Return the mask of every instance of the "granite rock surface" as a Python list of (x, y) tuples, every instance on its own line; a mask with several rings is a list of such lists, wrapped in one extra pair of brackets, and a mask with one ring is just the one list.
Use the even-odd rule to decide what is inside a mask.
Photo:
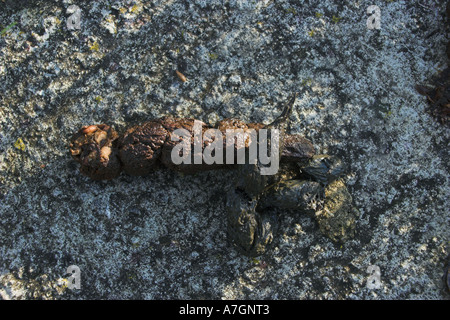
[[(448, 64), (446, 53), (448, 27), (444, 1), (364, 1), (212, 0), (20, 1), (0, 0), (0, 297), (4, 299), (449, 299), (442, 277), (449, 250), (449, 128), (430, 115), (426, 98), (415, 91), (416, 84), (429, 84)], [(291, 93), (299, 91), (288, 132), (302, 134), (313, 142), (318, 154), (324, 153), (341, 157), (348, 167), (343, 178), (359, 212), (354, 238), (338, 246), (322, 235), (312, 216), (279, 211), (282, 231), (267, 254), (252, 259), (239, 255), (227, 240), (224, 190), (230, 185), (234, 172), (224, 171), (185, 175), (163, 169), (140, 178), (123, 174), (111, 181), (93, 181), (82, 175), (68, 151), (68, 140), (81, 126), (105, 122), (121, 132), (133, 125), (162, 116), (192, 117), (210, 124), (229, 116), (248, 122), (270, 123), (278, 116)], [(66, 271), (70, 265), (79, 266), (81, 289), (71, 289)], [(377, 5), (380, 13), (366, 12), (370, 5)]]

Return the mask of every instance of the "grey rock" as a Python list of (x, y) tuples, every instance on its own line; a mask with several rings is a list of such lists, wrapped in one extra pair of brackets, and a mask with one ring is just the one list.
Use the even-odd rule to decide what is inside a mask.
[[(413, 90), (416, 84), (428, 83), (447, 63), (446, 21), (444, 3), (404, 1), (380, 2), (381, 30), (368, 30), (366, 9), (373, 1), (230, 1), (225, 7), (221, 1), (113, 1), (81, 1), (81, 30), (67, 30), (67, 8), (76, 1), (0, 2), (0, 32), (10, 26), (0, 37), (0, 296), (4, 299), (443, 299), (449, 298), (441, 276), (449, 250), (448, 129), (427, 113), (427, 99)], [(283, 104), (293, 92), (300, 92), (292, 114), (288, 133), (299, 133), (312, 141), (318, 154), (336, 155), (349, 165), (343, 178), (360, 214), (355, 229), (355, 237), (341, 246), (323, 236), (314, 217), (286, 214), (280, 222), (281, 235), (272, 241), (273, 249), (255, 260), (240, 256), (226, 241), (225, 193), (235, 175), (227, 171), (201, 173), (187, 177), (164, 169), (142, 177), (121, 176), (109, 182), (96, 182), (82, 176), (67, 151), (70, 135), (83, 125), (108, 122), (120, 133), (131, 125), (167, 115), (196, 118), (204, 121), (235, 117), (247, 122), (271, 123), (282, 111)], [(81, 290), (67, 288), (69, 265), (80, 266)], [(380, 267), (380, 286), (375, 289), (366, 287), (371, 264)], [(188, 81), (182, 83), (173, 72), (181, 65)]]

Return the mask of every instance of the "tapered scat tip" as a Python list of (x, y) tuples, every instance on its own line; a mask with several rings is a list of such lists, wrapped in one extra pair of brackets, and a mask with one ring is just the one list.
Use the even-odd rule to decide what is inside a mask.
[(293, 94), (284, 108), (280, 116), (275, 119), (269, 126), (274, 127), (279, 125), (287, 121), (289, 118), (292, 112), (293, 106), (298, 95), (298, 92), (293, 93)]

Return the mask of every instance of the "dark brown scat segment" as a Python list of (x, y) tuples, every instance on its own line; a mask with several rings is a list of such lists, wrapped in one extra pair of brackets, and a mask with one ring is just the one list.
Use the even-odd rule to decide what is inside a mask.
[[(216, 128), (221, 132), (223, 140), (223, 163), (226, 163), (226, 152), (228, 144), (227, 141), (227, 130), (237, 133), (240, 132), (245, 136), (238, 138), (237, 134), (233, 139), (230, 140), (234, 147), (234, 163), (238, 163), (238, 149), (243, 148), (248, 149), (251, 143), (253, 142), (257, 143), (257, 133), (259, 129), (251, 128), (243, 121), (238, 119), (232, 118), (228, 118), (220, 121), (216, 123)], [(254, 129), (255, 137), (255, 141), (252, 141), (251, 133)]]
[(249, 129), (253, 129), (257, 131), (259, 131), (261, 129), (266, 128), (266, 125), (262, 123), (248, 123), (247, 126)]
[(339, 178), (344, 173), (346, 169), (345, 165), (340, 158), (334, 156), (326, 155), (315, 155), (307, 164), (303, 166), (299, 161), (298, 164), (302, 172), (310, 176), (315, 180), (325, 185), (326, 185)]
[(228, 235), (238, 251), (248, 256), (258, 256), (264, 253), (268, 245), (272, 242), (274, 230), (276, 229), (276, 221), (272, 221), (268, 213), (259, 213), (255, 211), (257, 203), (256, 199), (249, 198), (245, 191), (238, 189), (228, 191), (226, 203), (227, 203)]
[(78, 132), (74, 134), (70, 140), (70, 152), (74, 159), (80, 162), (80, 155), (84, 149), (88, 148), (90, 144), (97, 145), (101, 147), (111, 144), (118, 138), (118, 134), (109, 126), (104, 124), (97, 125), (83, 126)]
[(71, 139), (70, 146), (70, 153), (75, 160), (81, 164), (80, 171), (85, 175), (95, 180), (106, 180), (115, 178), (121, 173), (121, 165), (116, 146), (116, 142), (118, 135), (111, 127), (105, 124), (83, 126)]
[(321, 186), (318, 182), (305, 180), (290, 180), (286, 181), (282, 181), (269, 191), (262, 195), (258, 204), (257, 210), (263, 210), (268, 207), (272, 207), (284, 209), (295, 209), (298, 211), (302, 211), (306, 212), (311, 209), (310, 205), (312, 200), (318, 195), (321, 189)]
[(227, 129), (248, 129), (248, 128), (247, 124), (243, 121), (238, 119), (231, 118), (227, 118), (220, 121), (216, 123), (216, 128), (220, 130), (223, 134), (225, 134)]
[[(189, 174), (218, 168), (219, 165), (194, 164), (194, 159), (196, 155), (194, 145), (196, 138), (194, 130), (194, 127), (196, 120), (190, 118), (187, 119), (179, 118), (166, 117), (161, 119), (161, 123), (168, 132), (168, 137), (162, 149), (162, 152), (160, 160), (167, 168), (177, 171)], [(180, 137), (175, 130), (182, 129), (187, 130), (190, 136), (190, 164), (180, 163), (182, 164), (175, 164), (172, 160), (172, 151), (176, 146), (180, 144)], [(197, 122), (200, 126), (200, 132), (203, 138), (204, 132), (210, 128), (203, 122), (197, 120)], [(201, 149), (198, 150), (202, 153), (205, 147), (205, 142), (202, 137)], [(198, 157), (203, 156), (200, 153)]]
[(359, 211), (352, 205), (352, 198), (346, 187), (344, 182), (340, 179), (337, 179), (325, 187), (325, 200), (323, 209), (316, 212), (315, 216), (322, 233), (333, 241), (342, 243), (354, 237), (356, 221), (359, 216)]
[(154, 168), (155, 162), (160, 158), (163, 147), (168, 137), (168, 132), (159, 120), (147, 122), (141, 125), (135, 126), (127, 130), (119, 141), (119, 151), (121, 160), (123, 163), (125, 172), (131, 175), (144, 175), (150, 173)]
[(286, 162), (295, 161), (300, 161), (306, 158), (311, 158), (315, 155), (315, 151), (314, 147), (310, 141), (304, 137), (300, 135), (293, 135), (285, 134), (283, 144), (283, 149), (281, 155), (281, 160)]
[[(195, 119), (189, 118), (180, 118), (168, 116), (162, 118), (156, 121), (160, 121), (161, 125), (170, 133), (177, 129), (185, 129), (192, 132)], [(196, 120), (200, 123), (201, 123), (202, 127), (206, 127), (207, 126), (204, 122)]]

